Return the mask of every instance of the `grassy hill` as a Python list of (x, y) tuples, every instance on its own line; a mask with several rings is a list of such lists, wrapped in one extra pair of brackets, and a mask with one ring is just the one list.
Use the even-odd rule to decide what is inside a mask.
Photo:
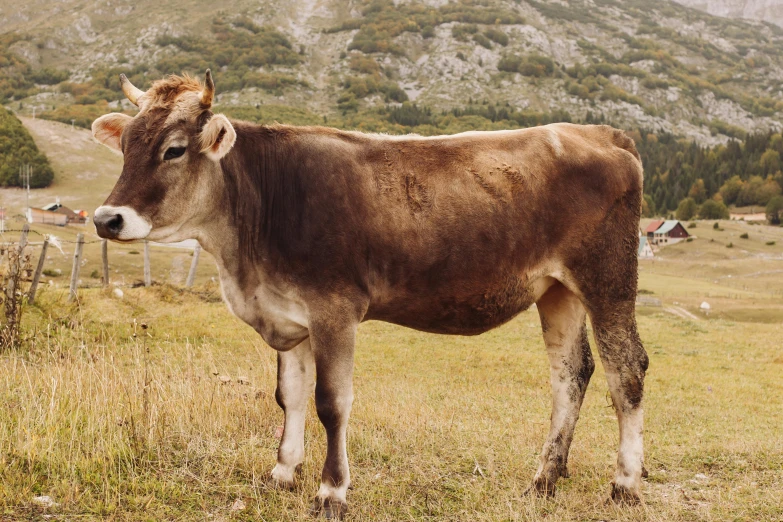
[[(122, 155), (111, 150), (93, 140), (89, 131), (52, 121), (22, 117), (22, 121), (40, 150), (44, 151), (56, 175), (52, 184), (44, 189), (31, 190), (30, 201), (31, 206), (39, 207), (52, 202), (59, 196), (61, 203), (73, 209), (85, 209), (91, 213), (105, 200), (118, 178), (122, 168)], [(25, 191), (18, 188), (0, 188), (0, 201), (13, 212), (22, 212), (25, 204)]]

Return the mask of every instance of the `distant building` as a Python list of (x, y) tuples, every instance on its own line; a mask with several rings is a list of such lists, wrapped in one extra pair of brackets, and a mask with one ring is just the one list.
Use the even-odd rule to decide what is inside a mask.
[(659, 220), (650, 223), (645, 231), (648, 242), (652, 245), (658, 246), (662, 246), (676, 243), (691, 236), (679, 220), (667, 220), (663, 221)]
[(49, 212), (53, 212), (57, 214), (61, 214), (65, 216), (65, 222), (70, 225), (72, 224), (77, 225), (84, 225), (87, 221), (87, 212), (83, 210), (78, 211), (74, 211), (62, 204), (58, 198), (56, 202), (52, 203), (43, 207), (42, 210), (45, 210)]
[(654, 257), (654, 253), (650, 244), (646, 236), (640, 236), (639, 243), (638, 254), (638, 258), (643, 259), (651, 259)]
[(651, 241), (654, 237), (654, 232), (664, 224), (664, 220), (654, 220), (648, 224), (645, 230), (645, 234), (647, 238)]
[(65, 226), (67, 223), (67, 217), (64, 213), (59, 213), (39, 208), (28, 208), (28, 212), (27, 219), (29, 223), (54, 224), (52, 225)]

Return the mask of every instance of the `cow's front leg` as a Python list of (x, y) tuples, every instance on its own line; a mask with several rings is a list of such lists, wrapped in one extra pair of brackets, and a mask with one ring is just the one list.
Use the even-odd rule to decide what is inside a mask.
[(540, 456), (539, 466), (533, 481), (532, 491), (545, 496), (554, 496), (555, 484), (560, 477), (568, 477), (567, 464), (569, 450), (587, 386), (594, 369), (594, 364), (585, 326), (586, 310), (576, 295), (559, 283), (548, 290), (537, 303), (550, 366), (550, 375), (553, 398), (550, 430)]
[(327, 518), (342, 518), (347, 508), (346, 496), (350, 481), (350, 477), (346, 442), (347, 426), (353, 400), (352, 376), (356, 323), (335, 327), (335, 320), (328, 320), (320, 324), (311, 324), (310, 333), (316, 368), (316, 383), (315, 398), (317, 414), (325, 429), (327, 438), (327, 452), (320, 487), (313, 505), (313, 512)]
[(278, 487), (293, 488), (296, 470), (301, 466), (304, 459), (304, 431), (308, 400), (312, 395), (315, 384), (315, 365), (310, 340), (307, 339), (289, 351), (278, 353), (278, 377), (275, 397), (285, 416), (283, 432), (278, 452), (277, 463), (271, 473), (272, 480)]

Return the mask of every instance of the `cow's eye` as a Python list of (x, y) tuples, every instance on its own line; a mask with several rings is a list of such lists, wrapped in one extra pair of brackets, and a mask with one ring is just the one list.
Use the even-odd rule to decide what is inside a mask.
[(186, 149), (185, 147), (171, 147), (166, 150), (163, 158), (165, 161), (181, 157), (185, 153)]

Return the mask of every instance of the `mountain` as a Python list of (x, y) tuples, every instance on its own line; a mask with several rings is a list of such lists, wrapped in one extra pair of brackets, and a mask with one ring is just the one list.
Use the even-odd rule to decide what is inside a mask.
[[(174, 3), (145, 0), (32, 0), (28, 2), (0, 1), (0, 30), (6, 59), (24, 61), (0, 75), (0, 90), (11, 108), (24, 113), (34, 106), (47, 111), (43, 116), (83, 125), (109, 108), (130, 108), (117, 89), (116, 73), (126, 71), (140, 87), (165, 74), (187, 71), (200, 75), (206, 67), (213, 67), (223, 107), (292, 106), (316, 122), (381, 110), (383, 120), (406, 100), (437, 115), (449, 111), (487, 116), (487, 104), (535, 122), (562, 119), (609, 122), (621, 126), (682, 135), (704, 144), (724, 143), (730, 137), (781, 128), (783, 104), (783, 30), (773, 25), (715, 17), (669, 1), (619, 0), (468, 0), (412, 2), (332, 0), (278, 1), (229, 0), (224, 3), (189, 0)], [(745, 4), (761, 5), (765, 2), (748, 0)]]
[(712, 15), (731, 18), (746, 19), (758, 21), (765, 21), (773, 23), (783, 27), (783, 1), (779, 0), (675, 0), (679, 3), (703, 11)]

